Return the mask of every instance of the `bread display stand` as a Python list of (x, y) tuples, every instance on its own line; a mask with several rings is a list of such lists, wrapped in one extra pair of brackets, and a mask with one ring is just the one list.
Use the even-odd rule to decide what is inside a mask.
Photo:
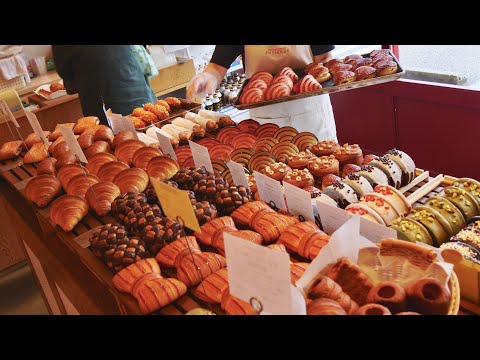
[[(48, 208), (43, 209), (35, 208), (24, 198), (22, 190), (30, 178), (36, 175), (36, 164), (22, 164), (15, 167), (12, 161), (0, 162), (4, 169), (12, 167), (0, 174), (0, 185), (9, 207), (9, 215), (23, 247), (29, 246), (28, 258), (50, 313), (68, 313), (67, 308), (72, 305), (80, 314), (141, 314), (137, 301), (130, 295), (119, 292), (112, 284), (113, 275), (108, 269), (87, 247), (89, 232), (96, 227), (115, 221), (111, 216), (99, 217), (91, 212), (69, 233), (53, 226), (49, 219)], [(462, 260), (455, 263), (455, 271), (460, 281), (462, 300), (460, 314), (473, 312), (480, 314), (480, 283), (479, 278), (480, 266)], [(433, 178), (425, 178), (424, 171), (418, 168), (415, 173), (420, 181), (405, 191), (405, 196), (409, 196), (423, 187), (430, 185), (427, 192), (415, 202), (422, 205), (427, 199), (440, 193), (445, 186), (452, 185), (456, 178), (444, 176), (439, 184), (432, 182)], [(184, 314), (196, 308), (209, 308), (208, 304), (193, 296), (190, 289), (186, 294), (176, 301), (156, 312), (156, 314), (173, 315)], [(217, 314), (224, 314), (219, 305), (211, 305), (212, 310)], [(301, 261), (292, 256), (290, 261), (295, 262)], [(64, 305), (66, 296), (71, 304)], [(171, 276), (171, 271), (167, 270), (164, 275)], [(447, 256), (444, 260), (451, 261)], [(43, 268), (38, 270), (38, 264)]]

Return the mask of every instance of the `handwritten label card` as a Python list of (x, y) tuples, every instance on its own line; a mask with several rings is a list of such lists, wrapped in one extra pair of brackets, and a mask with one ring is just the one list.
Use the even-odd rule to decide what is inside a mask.
[(290, 214), (295, 215), (301, 215), (306, 220), (314, 222), (315, 221), (313, 209), (311, 202), (311, 197), (310, 193), (302, 189), (285, 182), (283, 185), (284, 187), (286, 200)]
[(0, 100), (0, 111), (1, 111), (3, 115), (1, 119), (0, 118), (0, 123), (2, 123), (8, 121), (12, 122), (18, 129), (20, 127), (18, 123), (15, 118), (6, 102), (4, 100)]
[(59, 124), (59, 128), (69, 148), (72, 153), (78, 156), (79, 160), (83, 163), (87, 163), (88, 161), (76, 138), (72, 129), (68, 127)]
[(350, 217), (348, 212), (340, 208), (335, 207), (318, 200), (317, 201), (317, 207), (323, 230), (328, 234), (331, 234), (335, 231), (346, 222), (348, 221)]
[(243, 186), (248, 189), (250, 189), (248, 183), (244, 168), (242, 165), (234, 161), (230, 160), (226, 163), (229, 169), (233, 179), (234, 184), (237, 186)]
[(198, 144), (191, 141), (189, 141), (189, 143), (194, 161), (195, 165), (198, 167), (205, 167), (209, 172), (213, 174), (214, 172), (210, 157), (208, 152), (208, 148), (204, 146)]
[(256, 182), (260, 198), (264, 201), (271, 204), (273, 203), (277, 208), (287, 212), (287, 207), (285, 201), (282, 188), (280, 182), (270, 178), (269, 177), (258, 172), (254, 170), (254, 175)]
[(37, 136), (41, 139), (44, 144), (48, 144), (48, 141), (35, 114), (27, 110), (24, 110), (24, 113), (32, 128)]
[(231, 294), (250, 304), (254, 304), (261, 305), (261, 310), (271, 314), (293, 314), (292, 301), (292, 293), (290, 279), (290, 259), (287, 253), (279, 252), (244, 240), (228, 233), (224, 233), (226, 257), (228, 270), (229, 289)]
[(201, 231), (199, 224), (192, 207), (187, 191), (175, 189), (175, 188), (154, 178), (150, 178), (150, 180), (155, 189), (158, 198), (163, 210), (167, 216), (175, 220), (179, 220), (180, 218), (184, 226), (194, 231)]
[(157, 136), (159, 143), (161, 151), (167, 156), (175, 160), (177, 160), (177, 158), (175, 152), (171, 143), (170, 139), (165, 136), (158, 131), (156, 130), (160, 130), (159, 128), (155, 127), (153, 127)]
[(397, 237), (397, 232), (393, 229), (384, 225), (378, 224), (360, 216), (360, 232), (362, 236), (375, 243), (377, 243), (384, 239), (390, 238), (395, 240)]

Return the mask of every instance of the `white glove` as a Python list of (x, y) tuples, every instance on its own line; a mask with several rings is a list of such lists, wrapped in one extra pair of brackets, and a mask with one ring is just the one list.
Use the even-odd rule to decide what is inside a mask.
[(187, 86), (186, 91), (186, 96), (188, 101), (193, 101), (194, 98), (203, 99), (206, 94), (212, 94), (217, 88), (219, 84), (219, 81), (216, 76), (213, 75), (208, 72), (204, 71), (191, 79)]

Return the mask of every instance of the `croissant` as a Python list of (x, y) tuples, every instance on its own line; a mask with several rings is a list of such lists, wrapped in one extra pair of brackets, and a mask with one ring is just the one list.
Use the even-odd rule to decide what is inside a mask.
[(229, 291), (225, 291), (221, 301), (221, 307), (227, 315), (257, 315), (258, 313), (250, 304), (230, 294)]
[(100, 216), (104, 216), (108, 214), (111, 210), (112, 203), (117, 197), (121, 195), (121, 191), (116, 184), (109, 182), (99, 182), (87, 189), (85, 197), (90, 208), (94, 210), (96, 214)]
[(133, 140), (134, 138), (134, 136), (132, 132), (128, 131), (123, 131), (121, 132), (120, 132), (116, 135), (115, 136), (112, 142), (112, 149), (114, 149), (115, 150), (118, 145), (128, 140)]
[(59, 195), (62, 189), (60, 182), (54, 175), (39, 175), (31, 179), (26, 186), (24, 191), (27, 199), (35, 203), (39, 207), (44, 207), (48, 205), (52, 199)]
[(88, 170), (82, 166), (78, 164), (69, 164), (62, 167), (62, 168), (58, 170), (57, 176), (61, 183), (64, 190), (66, 190), (69, 182), (74, 176), (82, 174), (88, 174)]
[(132, 162), (135, 168), (140, 168), (146, 171), (148, 162), (154, 157), (163, 155), (161, 151), (158, 149), (148, 146), (147, 147), (143, 147), (136, 150), (132, 157)]
[(23, 162), (26, 164), (32, 163), (36, 163), (41, 161), (49, 156), (47, 150), (49, 145), (50, 144), (46, 145), (41, 142), (33, 144), (29, 151), (24, 155)]
[(100, 182), (100, 180), (97, 176), (90, 174), (84, 175), (86, 174), (80, 174), (71, 178), (67, 186), (66, 192), (70, 195), (77, 195), (85, 197), (87, 190), (92, 186)]
[(113, 161), (111, 162), (107, 162), (100, 166), (100, 167), (97, 172), (97, 175), (101, 181), (105, 181), (112, 182), (117, 174), (118, 174), (122, 171), (130, 168), (127, 164), (119, 161)]
[(125, 162), (126, 164), (131, 165), (133, 164), (132, 161), (133, 154), (140, 148), (147, 146), (142, 142), (138, 140), (127, 140), (116, 146), (115, 151), (115, 155), (119, 161)]
[(115, 161), (117, 160), (115, 156), (109, 153), (97, 153), (90, 158), (88, 159), (88, 163), (86, 164), (86, 168), (88, 169), (91, 174), (97, 175), (98, 171), (102, 165), (106, 163)]
[(298, 246), (300, 241), (300, 237), (305, 234), (309, 234), (319, 229), (314, 222), (308, 221), (304, 221), (306, 222), (301, 222), (288, 227), (280, 236), (277, 243), (285, 245), (288, 251), (292, 253), (298, 253)]
[(13, 159), (19, 156), (22, 150), (23, 141), (11, 141), (9, 142), (4, 143), (0, 149), (0, 159), (1, 161)]
[(122, 193), (133, 192), (141, 193), (145, 190), (148, 185), (149, 181), (148, 174), (144, 170), (136, 168), (130, 168), (124, 170), (120, 172), (114, 177), (113, 181), (120, 189)]
[(298, 223), (299, 221), (296, 217), (290, 216), (264, 211), (266, 212), (261, 212), (254, 217), (252, 221), (252, 228), (261, 235), (266, 243), (269, 244), (275, 242), (286, 229), (291, 225)]
[(112, 129), (105, 125), (100, 125), (100, 128), (96, 130), (95, 134), (94, 135), (94, 141), (105, 141), (109, 144), (111, 144), (115, 137), (113, 132)]
[(94, 134), (91, 133), (87, 134), (83, 133), (85, 134), (80, 135), (77, 140), (82, 150), (85, 150), (92, 146), (94, 142)]
[(238, 230), (235, 228), (224, 228), (215, 232), (212, 238), (212, 246), (216, 248), (220, 253), (220, 254), (225, 255), (224, 233), (227, 232), (235, 236), (246, 240), (256, 244), (261, 244), (263, 240), (260, 234), (253, 231), (247, 230)]
[(98, 153), (105, 153), (109, 152), (110, 147), (108, 143), (105, 141), (97, 141), (94, 143), (87, 149), (84, 152), (86, 158), (89, 159), (94, 155)]
[[(33, 134), (28, 135), (25, 141), (26, 150), (28, 150), (36, 143), (42, 143), (42, 140), (38, 137), (36, 133), (31, 133)], [(43, 131), (44, 135), (47, 139), (48, 141), (51, 132), (49, 131)]]
[(84, 117), (77, 120), (77, 124), (75, 125), (73, 130), (76, 135), (82, 134), (88, 127), (91, 127), (99, 124), (100, 121), (98, 117), (94, 116), (86, 116), (88, 117)]
[(310, 264), (308, 263), (299, 262), (297, 263), (290, 263), (291, 282), (294, 286), (298, 280), (302, 277), (305, 271)]
[(62, 124), (57, 124), (54, 131), (51, 133), (48, 139), (50, 140), (48, 141), (56, 141), (60, 136), (61, 138), (62, 134), (59, 128), (59, 126), (64, 126), (73, 130), (75, 123), (66, 123)]
[(211, 303), (220, 304), (225, 291), (227, 291), (229, 287), (228, 278), (228, 273), (227, 268), (223, 268), (211, 274), (206, 277), (198, 286), (193, 293), (197, 297), (201, 300)]
[(37, 166), (37, 175), (47, 174), (50, 175), (55, 175), (55, 166), (57, 162), (57, 159), (50, 157), (41, 161)]
[(156, 156), (151, 158), (147, 165), (146, 170), (149, 176), (157, 179), (161, 181), (168, 180), (172, 178), (180, 169), (179, 164), (175, 160), (165, 156)]
[(349, 314), (355, 313), (358, 309), (358, 304), (350, 298), (350, 296), (344, 292), (340, 286), (333, 280), (328, 277), (320, 275), (314, 281), (308, 292), (308, 297), (312, 299), (327, 298), (338, 302), (341, 307)]
[(373, 285), (366, 275), (362, 272), (358, 265), (353, 263), (347, 258), (341, 258), (327, 271), (326, 276), (330, 278), (340, 285), (343, 291), (349, 295), (359, 306), (365, 305), (367, 296)]
[[(76, 157), (71, 151), (67, 150), (68, 151), (64, 152), (57, 157), (55, 166), (56, 170), (58, 170), (66, 165), (70, 164), (74, 164), (78, 162)], [(44, 159), (47, 160), (49, 159)]]
[(94, 136), (98, 129), (99, 130), (102, 126), (106, 126), (104, 125), (93, 125), (88, 127), (83, 131), (81, 135), (90, 135)]
[(64, 141), (63, 141), (59, 143), (54, 147), (52, 148), (50, 145), (49, 150), (50, 152), (54, 158), (58, 158), (62, 155), (67, 152), (70, 152), (70, 150), (66, 142)]
[(136, 281), (145, 274), (152, 273), (160, 274), (160, 268), (157, 262), (152, 258), (147, 258), (136, 262), (123, 269), (114, 275), (112, 279), (112, 283), (119, 291), (128, 293), (132, 291), (133, 286)]
[(234, 210), (230, 215), (234, 221), (237, 226), (242, 227), (248, 227), (250, 220), (261, 210), (266, 210), (271, 212), (275, 211), (269, 207), (265, 202), (261, 201), (253, 201), (245, 204)]
[(325, 298), (321, 298), (311, 301), (307, 306), (307, 315), (347, 315), (347, 314), (343, 307), (337, 302), (331, 299)]
[(162, 278), (156, 273), (153, 277), (151, 273), (145, 275), (136, 282), (133, 288), (132, 293), (138, 301), (140, 310), (143, 314), (147, 314), (157, 310), (173, 302), (182, 296), (187, 292), (187, 287), (179, 280), (171, 278)]
[[(55, 149), (59, 144), (64, 143), (64, 145), (66, 145), (65, 140), (63, 137), (64, 136), (61, 136), (55, 140), (49, 147), (48, 150), (51, 155), (55, 157), (54, 152)], [(67, 147), (68, 149), (68, 146)]]
[(55, 225), (59, 225), (64, 231), (69, 232), (88, 214), (88, 205), (86, 201), (83, 197), (74, 195), (64, 195), (61, 196), (53, 202), (49, 210), (49, 215), (51, 220)]
[(303, 235), (300, 239), (297, 253), (301, 256), (307, 259), (313, 260), (319, 253), (322, 248), (329, 242), (330, 236), (320, 230), (318, 230), (308, 234)]
[(217, 218), (209, 222), (208, 222), (201, 226), (201, 233), (195, 232), (194, 234), (198, 241), (199, 241), (203, 244), (208, 246), (212, 244), (213, 237), (218, 230), (226, 228), (234, 228), (235, 230), (235, 225), (232, 218), (228, 216)]
[(282, 244), (272, 244), (267, 246), (267, 248), (268, 248), (275, 251), (283, 252), (287, 253), (287, 251), (284, 245)]
[(181, 281), (189, 288), (198, 284), (210, 274), (222, 268), (226, 267), (226, 259), (221, 255), (209, 252), (198, 253), (194, 252), (193, 253), (188, 250), (185, 250), (178, 255), (175, 262), (175, 266), (177, 270), (177, 278)]
[(177, 256), (183, 251), (189, 248), (194, 252), (200, 252), (200, 248), (194, 236), (186, 236), (175, 240), (161, 249), (157, 254), (155, 260), (162, 266), (171, 268), (175, 266), (175, 261)]

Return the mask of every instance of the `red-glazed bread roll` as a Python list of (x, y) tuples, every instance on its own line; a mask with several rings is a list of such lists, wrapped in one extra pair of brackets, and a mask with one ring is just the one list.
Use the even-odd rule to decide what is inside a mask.
[(330, 68), (330, 70), (331, 74), (335, 76), (335, 74), (339, 71), (349, 71), (353, 69), (352, 65), (343, 63), (339, 63)]
[(290, 77), (294, 83), (299, 79), (298, 75), (289, 67), (286, 67), (282, 69), (276, 76), (286, 75)]
[(291, 92), (291, 89), (286, 84), (282, 83), (276, 83), (274, 84), (273, 84), (266, 90), (265, 95), (265, 99), (267, 100), (289, 96)]
[(383, 61), (392, 61), (394, 60), (392, 56), (388, 54), (380, 54), (372, 58), (372, 65), (375, 66), (378, 62)]
[(303, 77), (301, 81), (299, 81), (298, 91), (301, 93), (313, 91), (321, 89), (322, 87), (318, 81), (311, 75), (305, 75), (307, 76)]
[(398, 67), (396, 62), (392, 60), (383, 60), (375, 64), (375, 67), (377, 71), (377, 75), (379, 76), (383, 76), (387, 75), (394, 74), (397, 72)]
[(346, 57), (345, 56), (344, 63), (349, 64), (353, 66), (356, 62), (362, 59), (363, 57), (357, 54), (353, 54)]
[(376, 75), (376, 70), (374, 67), (370, 66), (361, 66), (355, 69), (356, 79), (359, 80), (364, 80), (374, 78)]
[(255, 81), (253, 80), (259, 79), (263, 80), (267, 85), (267, 87), (271, 83), (273, 79), (273, 75), (267, 72), (263, 71), (255, 73), (250, 79), (250, 82)]
[(329, 60), (326, 64), (325, 62), (324, 66), (327, 67), (330, 71), (335, 65), (343, 63), (343, 60), (341, 59), (336, 58)]
[(377, 50), (373, 50), (370, 54), (370, 57), (373, 58), (381, 54), (385, 55), (389, 55), (389, 50), (387, 49), (375, 49)]
[(339, 85), (351, 83), (355, 81), (356, 80), (356, 76), (354, 72), (350, 71), (337, 71), (334, 76), (334, 79), (335, 85)]
[(367, 299), (367, 303), (374, 303), (382, 305), (388, 308), (392, 314), (403, 312), (407, 310), (407, 299), (405, 290), (400, 286), (393, 282), (381, 282), (372, 288), (368, 294)]
[(245, 89), (240, 97), (240, 103), (243, 104), (248, 104), (257, 102), (265, 100), (264, 99), (264, 92), (259, 88), (255, 88), (251, 88)]
[(309, 74), (313, 76), (319, 83), (322, 83), (329, 80), (331, 77), (331, 75), (328, 68), (327, 68), (322, 65), (318, 65), (318, 66), (310, 70)]
[(257, 80), (250, 81), (245, 88), (244, 91), (251, 88), (257, 88), (263, 91), (265, 91), (266, 90), (268, 86), (266, 82), (264, 80), (260, 79), (255, 79)]
[(305, 67), (304, 73), (307, 74), (314, 68), (319, 65), (322, 65), (322, 63), (318, 62), (313, 62), (309, 64)]
[(353, 70), (354, 70), (362, 66), (372, 66), (373, 62), (373, 59), (371, 58), (363, 58), (357, 61), (356, 62), (354, 68), (353, 66)]
[(287, 75), (278, 75), (280, 76), (276, 76), (273, 80), (272, 85), (276, 83), (283, 83), (289, 86), (290, 89), (294, 88), (293, 87), (293, 83), (292, 78)]

